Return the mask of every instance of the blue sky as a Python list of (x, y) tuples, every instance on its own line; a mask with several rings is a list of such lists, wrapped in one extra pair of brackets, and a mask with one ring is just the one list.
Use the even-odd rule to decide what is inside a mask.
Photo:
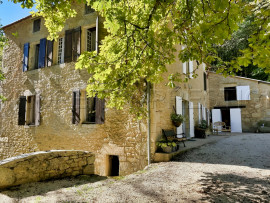
[(31, 14), (29, 12), (33, 10), (34, 9), (22, 9), (20, 4), (15, 4), (7, 0), (2, 0), (3, 2), (4, 3), (0, 4), (0, 24), (2, 24), (4, 26), (16, 21), (29, 15)]

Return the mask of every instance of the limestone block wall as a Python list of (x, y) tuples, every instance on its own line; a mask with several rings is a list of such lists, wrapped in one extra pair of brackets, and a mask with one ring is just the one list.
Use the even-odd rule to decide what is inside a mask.
[[(239, 77), (233, 77), (229, 76), (225, 78), (221, 75), (210, 72), (209, 77), (210, 91), (210, 95), (209, 100), (211, 109), (217, 106), (222, 106), (226, 107), (235, 106), (244, 106), (244, 108), (241, 108), (242, 126), (243, 131), (250, 132), (255, 132), (257, 129), (257, 122), (261, 120), (270, 120), (270, 99), (269, 101), (270, 93), (270, 83), (247, 78)], [(231, 87), (234, 86), (250, 86), (250, 100), (240, 101), (242, 100), (234, 101), (224, 101), (224, 87)]]
[[(8, 100), (2, 104), (1, 117), (2, 115), (2, 124), (0, 144), (0, 159), (4, 159), (10, 157), (37, 151), (56, 150), (81, 150), (93, 152), (96, 156), (95, 163), (95, 173), (101, 175), (108, 175), (109, 156), (114, 155), (119, 157), (119, 171), (120, 175), (125, 175), (144, 168), (147, 164), (146, 139), (146, 133), (145, 122), (134, 120), (133, 116), (129, 114), (128, 107), (121, 111), (113, 109), (105, 109), (105, 124), (72, 124), (72, 92), (75, 90), (81, 90), (86, 88), (88, 80), (90, 76), (86, 70), (75, 70), (75, 62), (67, 63), (58, 65), (55, 59), (57, 56), (57, 49), (55, 50), (53, 66), (22, 72), (23, 44), (28, 42), (32, 43), (38, 42), (38, 40), (47, 36), (47, 31), (42, 27), (38, 33), (31, 33), (33, 19), (29, 18), (4, 29), (9, 40), (9, 44), (5, 49), (3, 58), (4, 72), (6, 78), (2, 85), (4, 95)], [(40, 95), (40, 126), (34, 126), (28, 125), (22, 126), (18, 126), (19, 97), (25, 95), (37, 94), (37, 91)], [(69, 29), (77, 27), (81, 25), (83, 29), (96, 24), (96, 13), (85, 15), (83, 14), (84, 10), (78, 10), (78, 15), (67, 22), (65, 29)], [(101, 27), (100, 38), (104, 37), (105, 32)], [(18, 32), (17, 38), (11, 34)], [(86, 43), (83, 40), (81, 44)]]
[(0, 161), (0, 188), (8, 187), (18, 185), (25, 183), (41, 181), (54, 178), (60, 178), (79, 175), (89, 175), (94, 174), (94, 165), (95, 157), (93, 153), (82, 151), (69, 151), (53, 150), (51, 151), (44, 151), (25, 154), (15, 157), (7, 159)]
[[(198, 124), (198, 102), (208, 108), (208, 90), (204, 92), (204, 82), (203, 77), (204, 69), (201, 64), (196, 71), (197, 77), (191, 79), (185, 83), (176, 83), (176, 88), (171, 88), (167, 86), (168, 78), (170, 74), (178, 72), (179, 73), (183, 73), (183, 63), (177, 59), (175, 63), (167, 66), (168, 72), (163, 74), (163, 81), (159, 84), (152, 86), (151, 103), (151, 139), (152, 143), (151, 147), (152, 151), (156, 151), (156, 141), (160, 140), (162, 136), (162, 129), (175, 129), (170, 119), (170, 115), (174, 110), (173, 108), (176, 104), (176, 96), (182, 97), (183, 101), (193, 102), (194, 125)], [(189, 115), (186, 115), (186, 125), (189, 129)], [(194, 60), (194, 69), (198, 67)], [(178, 51), (180, 48), (178, 46)]]

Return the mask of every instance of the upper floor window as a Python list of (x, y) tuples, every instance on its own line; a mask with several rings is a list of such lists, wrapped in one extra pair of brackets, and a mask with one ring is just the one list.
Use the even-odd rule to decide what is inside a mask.
[(95, 51), (96, 49), (96, 28), (91, 28), (87, 30), (87, 51)]
[(90, 8), (92, 7), (86, 4), (85, 5), (85, 14), (87, 14), (95, 12), (96, 11), (92, 8)]
[(77, 60), (81, 53), (81, 27), (80, 27), (69, 30), (66, 30), (65, 33), (64, 50), (64, 62), (66, 63), (70, 62), (75, 61)]
[(41, 19), (36, 19), (35, 21), (34, 19), (33, 26), (33, 32), (35, 32), (40, 31)]
[(236, 86), (234, 87), (225, 87), (224, 89), (224, 93), (225, 101), (242, 100), (250, 100), (250, 87), (248, 86)]
[(204, 83), (204, 91), (207, 91), (207, 76), (205, 72), (203, 73)]
[(236, 95), (236, 87), (224, 87), (224, 95), (225, 101), (230, 101), (237, 100)]
[(38, 69), (39, 60), (39, 56), (40, 44), (37, 44), (35, 47), (35, 60), (34, 69)]
[(58, 43), (58, 64), (60, 64), (64, 63), (64, 39), (66, 38), (59, 38)]

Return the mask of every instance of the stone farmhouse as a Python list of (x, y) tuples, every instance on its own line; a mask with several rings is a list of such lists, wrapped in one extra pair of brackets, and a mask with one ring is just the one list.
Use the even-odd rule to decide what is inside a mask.
[[(77, 17), (68, 20), (57, 41), (50, 41), (46, 39), (48, 32), (44, 25), (44, 19), (29, 16), (4, 27), (5, 33), (9, 40), (9, 45), (4, 49), (3, 62), (3, 71), (6, 78), (1, 85), (3, 95), (8, 99), (1, 104), (0, 160), (26, 153), (50, 150), (83, 150), (95, 153), (95, 174), (104, 175), (126, 175), (144, 168), (147, 164), (147, 121), (135, 121), (128, 109), (118, 110), (106, 108), (106, 102), (96, 98), (87, 98), (85, 89), (90, 76), (86, 70), (75, 70), (75, 63), (81, 52), (97, 50), (99, 42), (106, 36), (106, 31), (103, 27), (102, 20), (97, 13), (85, 5), (74, 5), (77, 12)], [(190, 78), (189, 82), (179, 84), (174, 88), (165, 87), (166, 80), (162, 83), (152, 86), (150, 102), (151, 160), (155, 159), (156, 143), (162, 136), (162, 129), (174, 129), (169, 116), (176, 108), (177, 113), (183, 114), (186, 118), (185, 122), (176, 130), (178, 134), (185, 133), (188, 138), (194, 137), (194, 127), (205, 119), (210, 125), (211, 117), (210, 107), (218, 110), (225, 105), (222, 101), (214, 104), (218, 92), (223, 99), (221, 88), (242, 85), (232, 78), (230, 83), (226, 84), (227, 80), (216, 74), (207, 72), (203, 64), (199, 65), (194, 61), (185, 62), (177, 61), (173, 64), (168, 66), (168, 72), (163, 75), (165, 80), (169, 74), (176, 72), (188, 74)], [(243, 110), (243, 130), (248, 130), (248, 121), (253, 122), (251, 117), (245, 119)], [(260, 87), (256, 87), (260, 92), (266, 85), (269, 89), (269, 84), (262, 83)], [(194, 79), (191, 72), (196, 69), (198, 77)], [(238, 105), (237, 101), (229, 103), (234, 106)], [(251, 116), (256, 119), (256, 111)], [(256, 109), (267, 108), (262, 106)], [(265, 98), (257, 98), (261, 101)], [(251, 81), (248, 85), (253, 86)], [(211, 89), (216, 87), (216, 91)]]
[(258, 128), (258, 121), (270, 121), (270, 82), (263, 81), (247, 78), (237, 76), (233, 77), (230, 76), (225, 78), (221, 75), (217, 74), (213, 72), (209, 72), (209, 83), (210, 87), (209, 98), (209, 106), (212, 111), (212, 122), (221, 121), (225, 122), (227, 126), (231, 126), (231, 132), (256, 132)]

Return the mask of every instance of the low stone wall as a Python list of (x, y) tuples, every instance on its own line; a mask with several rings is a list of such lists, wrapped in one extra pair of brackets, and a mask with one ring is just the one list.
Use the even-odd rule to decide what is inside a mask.
[(25, 183), (40, 181), (55, 178), (61, 178), (70, 176), (74, 176), (83, 174), (87, 175), (94, 174), (94, 165), (95, 157), (93, 153), (84, 151), (76, 151), (52, 150), (50, 151), (44, 151), (25, 154), (15, 157), (10, 158), (0, 161), (0, 188), (3, 188), (18, 185)]

